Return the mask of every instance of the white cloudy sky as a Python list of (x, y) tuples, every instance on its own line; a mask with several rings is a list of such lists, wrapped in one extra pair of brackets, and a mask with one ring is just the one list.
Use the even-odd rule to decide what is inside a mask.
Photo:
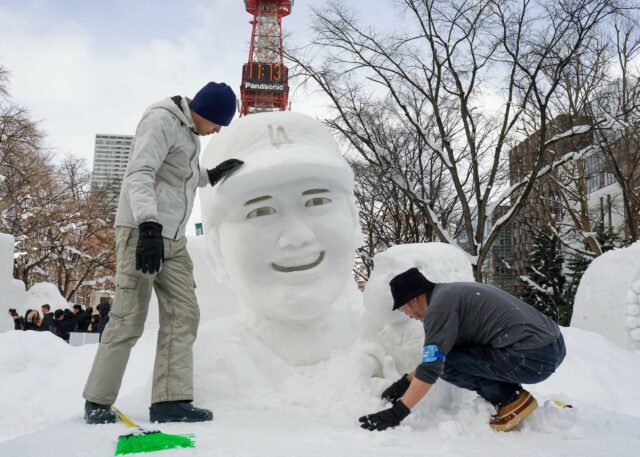
[[(41, 120), (43, 129), (48, 133), (48, 145), (60, 153), (70, 152), (91, 160), (95, 133), (133, 133), (140, 116), (147, 106), (164, 97), (177, 94), (192, 95), (209, 80), (225, 81), (238, 90), (242, 65), (247, 60), (251, 17), (245, 10), (243, 0), (121, 0), (99, 1), (73, 0), (1, 0), (0, 5), (0, 64), (11, 72), (10, 91), (15, 101), (29, 109), (33, 118)], [(304, 43), (310, 20), (310, 6), (321, 6), (325, 0), (297, 0), (292, 15), (284, 19), (285, 28), (294, 43)], [(307, 102), (308, 98), (296, 92), (292, 96), (293, 110), (311, 112), (319, 108)], [(390, 9), (391, 0), (349, 2), (353, 6), (377, 4), (384, 9)]]
[[(61, 156), (68, 153), (85, 158), (91, 167), (95, 133), (133, 133), (140, 116), (147, 106), (164, 97), (179, 94), (190, 96), (209, 80), (224, 81), (235, 88), (239, 88), (242, 64), (247, 61), (251, 16), (245, 11), (243, 0), (114, 0), (104, 1), (68, 0), (1, 0), (0, 5), (0, 64), (11, 72), (10, 92), (14, 101), (27, 108), (46, 133), (48, 146)], [(308, 36), (311, 6), (321, 6), (325, 0), (297, 0), (292, 15), (284, 19), (284, 26), (293, 43), (304, 43)], [(364, 16), (366, 21), (384, 21), (388, 27), (392, 0), (353, 0), (348, 3), (357, 8), (368, 5)], [(321, 100), (298, 91), (292, 94), (293, 110), (314, 114), (322, 110)]]

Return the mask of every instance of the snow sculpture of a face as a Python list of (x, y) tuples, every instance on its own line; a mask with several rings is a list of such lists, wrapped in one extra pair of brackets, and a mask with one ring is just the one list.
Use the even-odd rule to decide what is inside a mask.
[(243, 309), (280, 321), (310, 321), (326, 313), (351, 277), (355, 249), (361, 235), (353, 195), (353, 173), (341, 154), (337, 143), (327, 128), (315, 119), (298, 113), (277, 112), (251, 115), (236, 121), (212, 140), (204, 154), (202, 167), (210, 168), (229, 158), (237, 158), (246, 162), (242, 167), (214, 187), (203, 188), (201, 194), (203, 224), (217, 279), (224, 282), (230, 281), (242, 301)]

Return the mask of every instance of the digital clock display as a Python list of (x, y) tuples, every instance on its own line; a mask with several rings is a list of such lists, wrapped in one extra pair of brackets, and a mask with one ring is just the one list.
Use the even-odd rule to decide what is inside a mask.
[(283, 92), (287, 89), (288, 75), (288, 70), (285, 65), (270, 63), (257, 63), (248, 63), (243, 65), (243, 73), (242, 84), (245, 89), (272, 92)]

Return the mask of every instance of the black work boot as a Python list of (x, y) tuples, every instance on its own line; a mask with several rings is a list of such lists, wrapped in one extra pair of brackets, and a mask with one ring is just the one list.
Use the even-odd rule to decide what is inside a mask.
[(85, 404), (84, 412), (84, 419), (87, 424), (101, 424), (116, 423), (116, 416), (115, 412), (111, 410), (111, 405), (104, 405), (91, 402), (87, 400)]
[(211, 421), (213, 418), (213, 414), (210, 410), (194, 407), (190, 401), (168, 401), (166, 402), (160, 402), (152, 404), (150, 408), (150, 420), (153, 422), (198, 422)]

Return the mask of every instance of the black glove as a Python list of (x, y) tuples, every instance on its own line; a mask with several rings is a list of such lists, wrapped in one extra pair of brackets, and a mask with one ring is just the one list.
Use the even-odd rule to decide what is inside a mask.
[(215, 167), (207, 170), (208, 177), (211, 185), (214, 186), (223, 178), (237, 168), (241, 166), (244, 162), (240, 160), (236, 159), (228, 159), (219, 164)]
[(160, 271), (161, 264), (164, 260), (164, 246), (162, 234), (162, 225), (155, 222), (144, 222), (139, 225), (139, 237), (136, 249), (136, 270), (140, 270), (144, 273), (148, 273), (152, 274)]
[(394, 403), (400, 399), (408, 389), (410, 385), (410, 381), (407, 374), (404, 374), (401, 378), (392, 384), (381, 394), (381, 399), (389, 401)]
[(403, 404), (401, 400), (397, 400), (391, 408), (377, 412), (377, 413), (365, 416), (359, 418), (360, 425), (361, 427), (370, 431), (382, 431), (390, 427), (394, 427), (400, 424), (400, 422), (410, 414), (410, 409)]

